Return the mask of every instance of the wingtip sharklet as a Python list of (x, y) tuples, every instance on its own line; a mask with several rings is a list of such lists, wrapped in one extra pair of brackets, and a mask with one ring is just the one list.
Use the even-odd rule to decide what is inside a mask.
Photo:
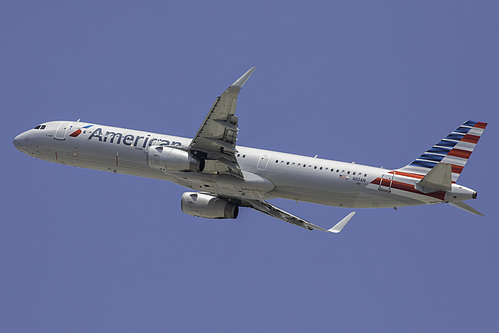
[(252, 67), (244, 74), (231, 85), (230, 87), (234, 87), (239, 88), (241, 89), (250, 77), (256, 68), (257, 67)]
[(339, 222), (331, 228), (326, 231), (328, 231), (334, 233), (339, 233), (351, 219), (356, 213), (357, 212), (352, 212), (349, 214)]

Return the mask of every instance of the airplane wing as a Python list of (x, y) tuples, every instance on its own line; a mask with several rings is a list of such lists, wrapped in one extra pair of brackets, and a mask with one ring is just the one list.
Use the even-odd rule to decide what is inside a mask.
[(195, 154), (205, 159), (205, 172), (209, 172), (232, 175), (243, 180), (243, 175), (236, 159), (236, 144), (238, 129), (238, 119), (235, 115), (236, 106), (238, 94), (255, 69), (254, 66), (232, 84), (222, 95), (217, 98), (210, 111), (196, 134), (190, 144), (190, 150)]
[(273, 217), (309, 230), (317, 229), (322, 231), (335, 233), (339, 233), (355, 214), (355, 212), (352, 212), (330, 229), (325, 229), (311, 223), (305, 220), (283, 210), (263, 200), (243, 200), (242, 202), (252, 208), (258, 211), (266, 214)]
[[(216, 100), (197, 133), (189, 145), (189, 149), (195, 154), (201, 157), (205, 160), (205, 167), (203, 172), (210, 172), (231, 175), (244, 180), (244, 178), (236, 157), (236, 144), (238, 129), (238, 119), (235, 115), (236, 106), (238, 94), (243, 86), (252, 74), (256, 67), (252, 67), (237, 80), (220, 96)], [(242, 205), (249, 207), (273, 217), (309, 230), (317, 229), (323, 231), (336, 233), (340, 232), (345, 225), (353, 216), (355, 212), (351, 213), (333, 227), (329, 229), (324, 229), (279, 208), (263, 200), (252, 200), (237, 198), (236, 199), (241, 201)]]

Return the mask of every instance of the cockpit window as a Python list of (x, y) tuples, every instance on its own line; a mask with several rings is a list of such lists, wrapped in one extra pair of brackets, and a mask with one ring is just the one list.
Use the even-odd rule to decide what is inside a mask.
[(35, 129), (40, 129), (41, 125), (39, 125), (34, 128)]
[(42, 125), (40, 129), (42, 129), (42, 130), (46, 128), (46, 125)]

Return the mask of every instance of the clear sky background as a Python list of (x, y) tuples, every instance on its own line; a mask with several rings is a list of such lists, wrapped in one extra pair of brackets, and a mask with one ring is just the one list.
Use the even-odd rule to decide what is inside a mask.
[[(495, 1), (156, 1), (48, 1), (4, 1), (0, 3), (0, 93), (2, 121), (0, 135), (2, 149), (0, 247), (0, 332), (9, 332), (347, 332), (499, 332), (499, 219), (497, 214), (499, 70), (499, 3)], [(46, 120), (78, 120), (189, 137), (194, 135), (218, 95), (251, 66), (258, 67), (238, 97), (239, 145), (391, 168), (404, 166), (468, 119), (490, 123), (458, 182), (478, 191), (478, 199), (468, 203), (487, 216), (481, 218), (447, 205), (361, 210), (339, 235), (308, 231), (244, 208), (237, 220), (206, 220), (182, 214), (179, 201), (184, 189), (172, 183), (57, 165), (29, 157), (14, 149), (12, 138)], [(274, 199), (275, 204), (318, 225), (328, 228), (353, 210)]]

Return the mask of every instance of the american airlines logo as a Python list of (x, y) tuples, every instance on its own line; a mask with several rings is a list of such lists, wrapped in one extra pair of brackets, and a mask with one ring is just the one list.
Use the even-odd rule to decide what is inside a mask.
[[(81, 129), (77, 129), (77, 130), (70, 134), (70, 137), (78, 137), (82, 132), (82, 130)], [(82, 128), (85, 129), (92, 127), (94, 125), (88, 125), (84, 127)]]
[[(92, 132), (87, 140), (89, 141), (93, 139), (97, 140), (101, 142), (105, 142), (118, 144), (122, 144), (126, 146), (140, 147), (143, 148), (149, 147), (153, 145), (166, 146), (182, 146), (182, 143), (177, 141), (173, 141), (151, 137), (151, 133), (144, 136), (129, 134), (125, 134), (118, 132), (106, 131), (105, 134), (102, 128), (97, 128)], [(77, 130), (70, 135), (75, 137), (79, 135), (81, 132), (81, 130)], [(80, 131), (79, 133), (76, 132)]]

